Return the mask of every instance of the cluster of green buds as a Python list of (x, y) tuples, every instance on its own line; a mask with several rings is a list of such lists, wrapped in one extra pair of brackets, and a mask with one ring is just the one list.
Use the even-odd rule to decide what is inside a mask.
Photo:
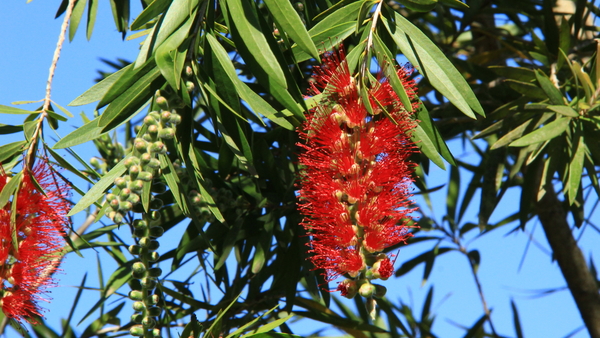
[(125, 150), (122, 144), (114, 140), (109, 136), (110, 135), (105, 134), (94, 140), (94, 142), (102, 158), (94, 157), (90, 160), (90, 163), (95, 170), (100, 174), (103, 175), (110, 171), (110, 170), (124, 158)]
[[(161, 162), (158, 157), (167, 153), (167, 147), (164, 141), (173, 139), (175, 135), (175, 126), (181, 122), (181, 116), (177, 114), (175, 110), (169, 112), (167, 100), (163, 96), (158, 96), (155, 101), (162, 110), (150, 112), (144, 119), (144, 123), (138, 135), (134, 140), (132, 154), (124, 160), (124, 164), (127, 169), (127, 174), (115, 179), (115, 185), (120, 192), (106, 195), (107, 202), (112, 210), (107, 215), (117, 224), (123, 223), (125, 215), (132, 211), (137, 212), (144, 212), (141, 201), (141, 195), (146, 185), (150, 185), (155, 193), (159, 193), (166, 189), (162, 183), (156, 183), (152, 185), (155, 175), (160, 173)], [(163, 204), (159, 198), (152, 196), (149, 204), (150, 210), (159, 210)]]

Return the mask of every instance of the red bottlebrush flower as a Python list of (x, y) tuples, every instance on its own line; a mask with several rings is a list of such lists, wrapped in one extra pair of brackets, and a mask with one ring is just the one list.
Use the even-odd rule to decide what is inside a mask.
[[(40, 158), (31, 173), (24, 173), (22, 182), (15, 195), (0, 211), (0, 307), (6, 316), (21, 322), (25, 319), (34, 324), (36, 323), (33, 317), (41, 315), (41, 309), (37, 303), (47, 300), (43, 297), (47, 287), (54, 284), (52, 276), (60, 262), (60, 251), (63, 247), (65, 231), (70, 221), (67, 215), (69, 209), (67, 184), (50, 166), (46, 158)], [(4, 188), (9, 179), (4, 172), (0, 170), (0, 190)], [(45, 191), (38, 191), (37, 184)]]
[[(393, 265), (389, 260), (373, 262), (373, 258), (380, 252), (389, 247), (405, 241), (410, 235), (406, 226), (409, 215), (414, 209), (410, 208), (410, 188), (413, 165), (407, 158), (417, 150), (407, 134), (416, 125), (386, 79), (380, 75), (379, 80), (367, 90), (371, 112), (366, 108), (358, 87), (358, 81), (351, 76), (343, 50), (326, 55), (322, 66), (315, 68), (310, 94), (322, 94), (321, 102), (310, 113), (300, 135), (302, 141), (298, 144), (302, 151), (298, 159), (302, 166), (299, 208), (305, 217), (302, 224), (310, 233), (311, 259), (316, 269), (325, 269), (326, 280), (330, 281), (341, 275), (351, 278), (364, 278), (371, 264), (377, 264), (378, 278), (389, 278), (393, 273)], [(414, 81), (408, 79), (411, 69), (399, 68), (397, 72), (411, 100), (415, 101), (416, 93)], [(347, 282), (338, 285), (338, 290), (346, 293)], [(414, 102), (412, 108), (417, 108), (419, 102)], [(388, 113), (383, 114), (382, 106)]]

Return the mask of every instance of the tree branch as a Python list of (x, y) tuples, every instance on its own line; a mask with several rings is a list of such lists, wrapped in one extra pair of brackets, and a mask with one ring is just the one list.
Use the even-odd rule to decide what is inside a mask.
[(567, 216), (560, 201), (551, 185), (547, 184), (545, 188), (546, 194), (536, 205), (536, 210), (555, 258), (565, 279), (591, 337), (600, 338), (600, 297), (595, 276), (591, 274), (583, 255), (577, 244), (567, 221)]

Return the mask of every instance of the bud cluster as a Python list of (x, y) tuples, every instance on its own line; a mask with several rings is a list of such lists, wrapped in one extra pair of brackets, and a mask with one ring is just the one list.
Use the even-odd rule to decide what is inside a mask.
[(114, 141), (108, 134), (104, 134), (93, 141), (100, 153), (101, 158), (93, 157), (90, 161), (90, 163), (95, 170), (102, 175), (106, 174), (108, 172), (125, 157), (125, 149), (121, 143)]

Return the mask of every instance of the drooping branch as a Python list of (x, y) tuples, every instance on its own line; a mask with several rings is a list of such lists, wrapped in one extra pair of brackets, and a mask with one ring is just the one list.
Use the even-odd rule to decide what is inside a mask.
[(583, 255), (575, 240), (567, 220), (567, 216), (560, 201), (551, 185), (545, 187), (546, 192), (544, 196), (536, 205), (536, 211), (556, 260), (565, 279), (591, 337), (600, 338), (600, 296), (595, 278), (590, 271)]

